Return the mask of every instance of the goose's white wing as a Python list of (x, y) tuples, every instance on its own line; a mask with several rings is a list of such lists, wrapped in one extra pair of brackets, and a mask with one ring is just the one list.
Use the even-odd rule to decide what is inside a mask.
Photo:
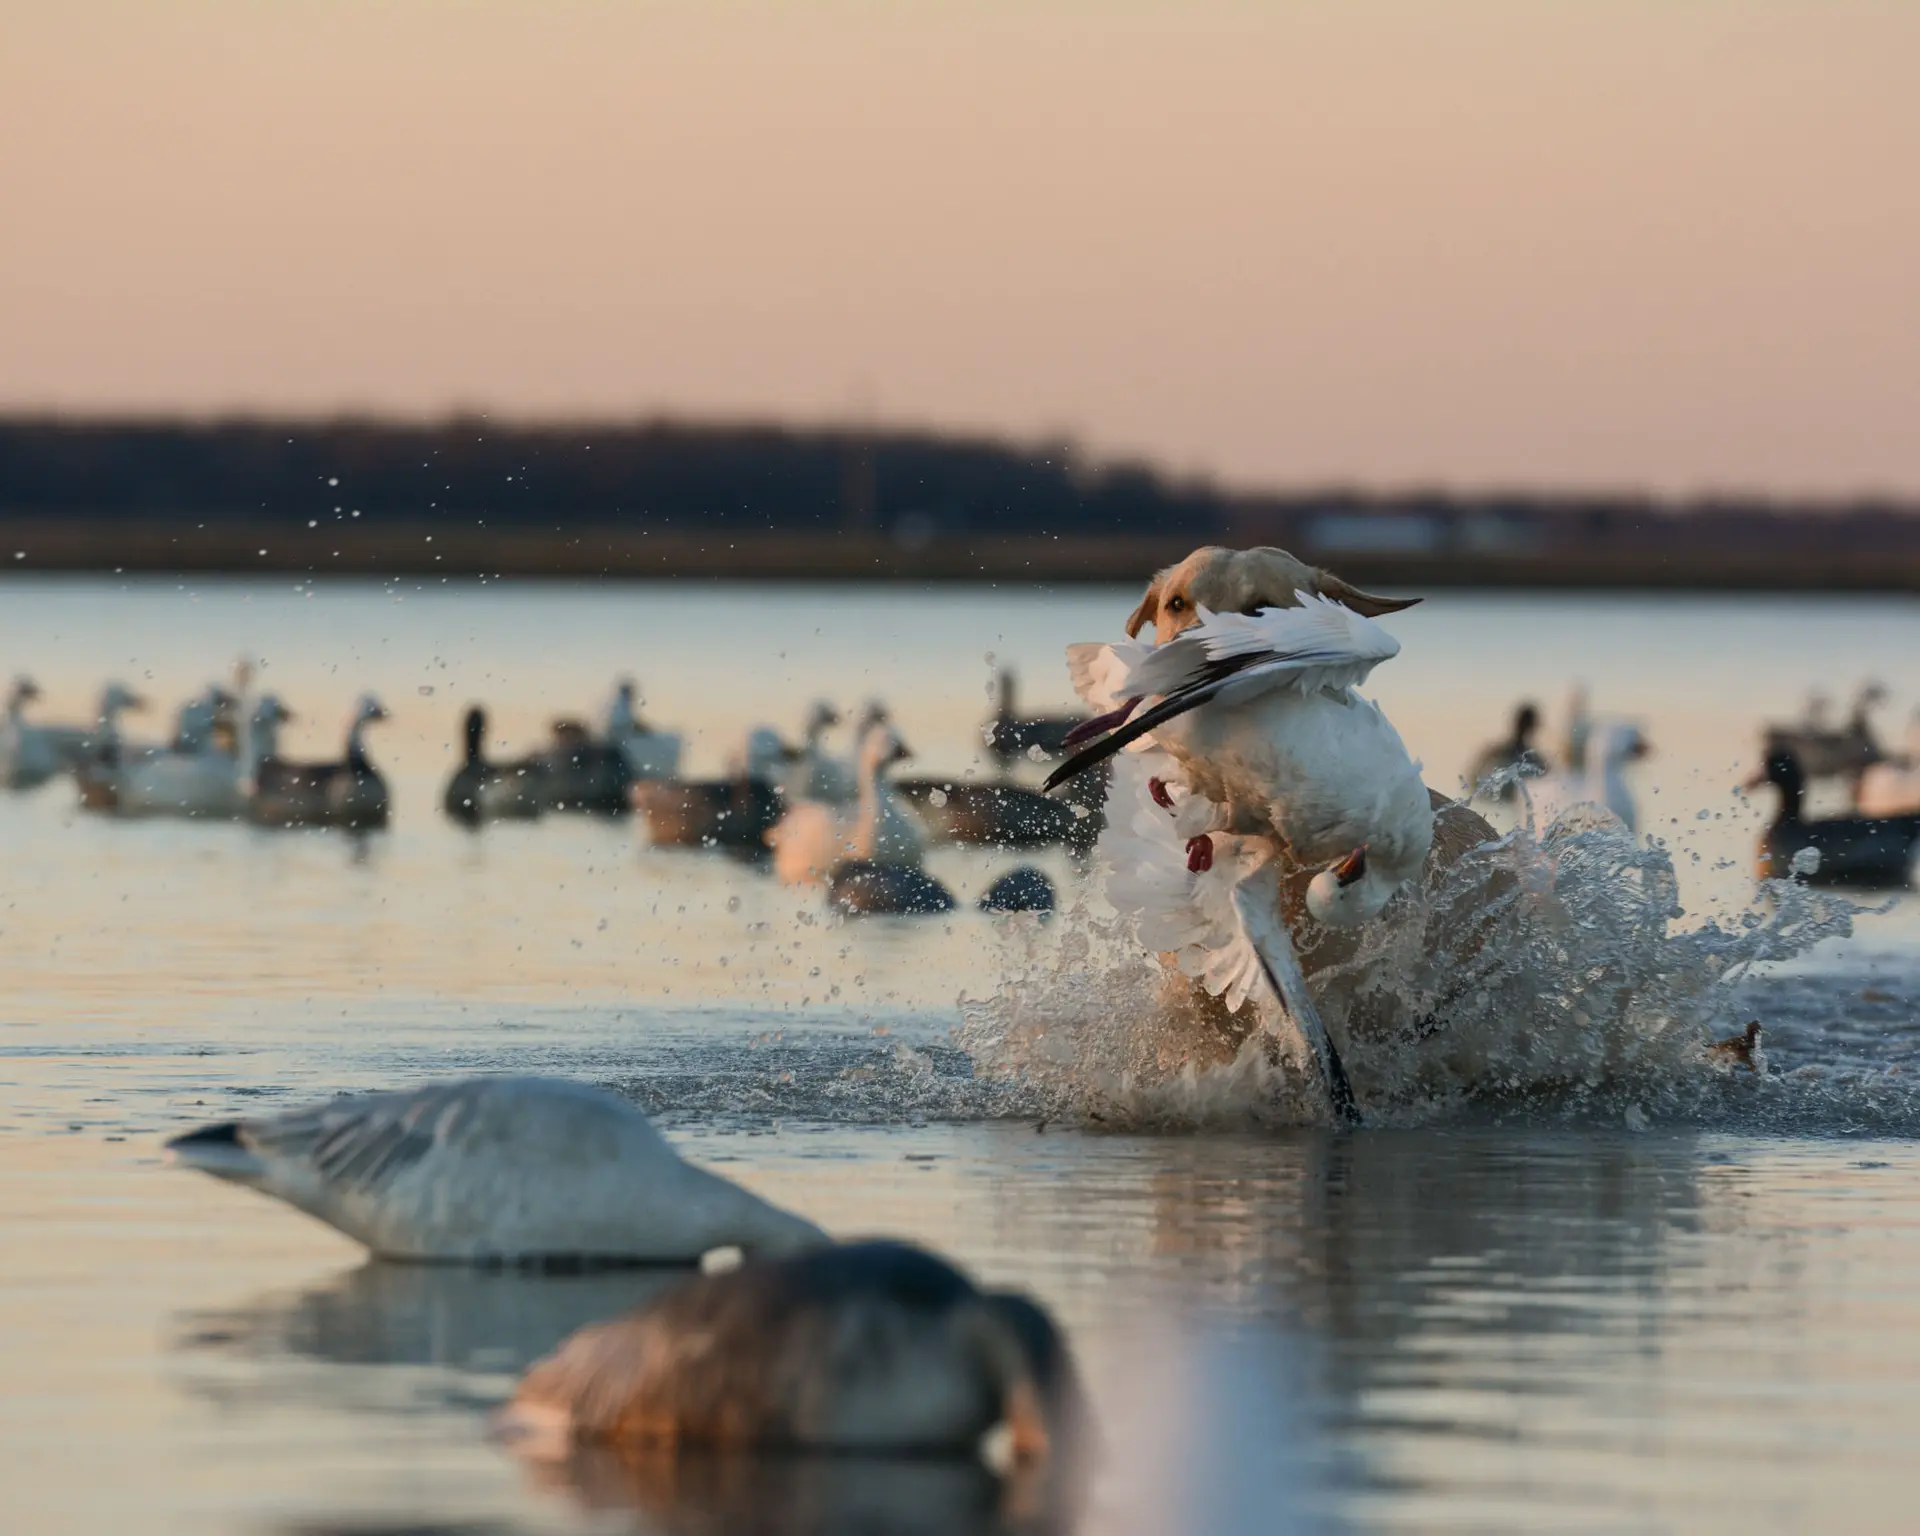
[(1131, 694), (1121, 691), (1131, 671), (1156, 648), (1150, 643), (1137, 640), (1109, 643), (1090, 642), (1069, 645), (1066, 650), (1068, 668), (1074, 692), (1090, 708), (1101, 715), (1112, 712)]
[(1399, 642), (1378, 623), (1331, 600), (1301, 590), (1296, 608), (1266, 608), (1253, 615), (1201, 611), (1201, 623), (1137, 661), (1123, 686), (1126, 695), (1167, 696), (1229, 678), (1219, 696), (1230, 698), (1276, 686), (1291, 686), (1305, 692), (1323, 688), (1343, 691), (1364, 681), (1375, 666), (1399, 653)]

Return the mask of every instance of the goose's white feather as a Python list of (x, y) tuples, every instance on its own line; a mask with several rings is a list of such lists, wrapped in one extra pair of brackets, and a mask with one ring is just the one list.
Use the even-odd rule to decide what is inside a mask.
[(1206, 679), (1210, 664), (1242, 657), (1253, 658), (1222, 691), (1221, 701), (1242, 699), (1272, 688), (1343, 691), (1363, 683), (1375, 666), (1399, 653), (1399, 642), (1378, 623), (1331, 600), (1301, 590), (1296, 608), (1267, 608), (1250, 615), (1199, 610), (1200, 622), (1144, 657), (1133, 667), (1120, 695), (1170, 695)]
[(1123, 641), (1111, 643), (1092, 642), (1071, 644), (1066, 648), (1069, 675), (1076, 695), (1097, 714), (1107, 714), (1132, 695), (1125, 690), (1130, 675), (1155, 649), (1152, 643), (1144, 641)]
[(817, 1228), (717, 1176), (684, 1162), (637, 1107), (608, 1091), (557, 1079), (504, 1077), (463, 1080), (410, 1090), (343, 1097), (326, 1104), (181, 1137), (168, 1145), (173, 1160), (284, 1200), (386, 1257), (470, 1261), (564, 1257), (642, 1262), (690, 1262), (718, 1246), (779, 1252), (825, 1240)]

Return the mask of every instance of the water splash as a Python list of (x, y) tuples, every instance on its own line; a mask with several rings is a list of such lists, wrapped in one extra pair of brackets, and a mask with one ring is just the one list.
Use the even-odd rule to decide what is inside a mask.
[[(1803, 1071), (1771, 1078), (1713, 1061), (1706, 1047), (1757, 1013), (1767, 1022), (1768, 979), (1755, 970), (1851, 933), (1854, 906), (1792, 882), (1767, 882), (1746, 909), (1715, 918), (1684, 913), (1671, 851), (1657, 839), (1640, 843), (1606, 811), (1576, 806), (1538, 831), (1528, 823), (1471, 851), (1352, 939), (1322, 931), (1302, 942), (1302, 957), (1371, 1123), (1398, 1124), (1495, 1118), (1627, 1125), (1736, 1122), (1777, 1126), (1844, 1121), (1920, 1127), (1920, 1098), (1900, 1084), (1842, 1084), (1842, 1104)], [(1013, 956), (992, 996), (965, 1000), (959, 1040), (982, 1077), (1018, 1082), (1057, 1115), (1124, 1128), (1284, 1126), (1324, 1122), (1324, 1095), (1284, 1024), (1227, 1012), (1144, 952), (1130, 922), (1085, 894), (1064, 913), (1058, 943)], [(1348, 945), (1347, 953), (1317, 953), (1318, 943)]]

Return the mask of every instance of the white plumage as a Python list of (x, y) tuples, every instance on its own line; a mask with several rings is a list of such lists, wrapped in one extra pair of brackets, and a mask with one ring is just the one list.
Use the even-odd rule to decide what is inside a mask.
[(610, 1092), (558, 1079), (501, 1077), (473, 1079), (402, 1091), (353, 1096), (282, 1115), (210, 1126), (167, 1143), (172, 1160), (286, 1201), (387, 1258), (486, 1261), (575, 1260), (688, 1263), (720, 1247), (780, 1253), (827, 1241), (819, 1229), (722, 1178), (684, 1162), (637, 1107)]
[(816, 884), (824, 882), (835, 866), (848, 860), (918, 867), (924, 855), (925, 837), (918, 823), (886, 786), (884, 774), (891, 765), (909, 755), (895, 732), (884, 720), (874, 720), (862, 735), (857, 761), (857, 797), (852, 805), (803, 800), (793, 805), (765, 835), (773, 854), (775, 875), (786, 884)]

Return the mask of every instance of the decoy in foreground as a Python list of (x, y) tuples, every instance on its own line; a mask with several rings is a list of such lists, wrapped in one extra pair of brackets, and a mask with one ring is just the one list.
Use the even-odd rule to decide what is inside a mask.
[(443, 810), (449, 818), (470, 828), (492, 820), (521, 820), (538, 818), (549, 799), (544, 765), (532, 760), (496, 764), (486, 760), (485, 749), (487, 718), (484, 710), (476, 705), (468, 710), (463, 721), (464, 760), (449, 780), (443, 794)]
[(1811, 820), (1802, 819), (1806, 777), (1794, 755), (1776, 750), (1769, 754), (1762, 772), (1745, 786), (1749, 790), (1771, 783), (1779, 796), (1776, 817), (1761, 833), (1758, 870), (1762, 878), (1795, 878), (1814, 885), (1888, 889), (1909, 885), (1920, 837), (1920, 814), (1875, 818), (1854, 817)]
[(819, 1228), (682, 1159), (636, 1106), (611, 1092), (559, 1079), (502, 1077), (471, 1079), (400, 1091), (351, 1096), (294, 1112), (207, 1126), (166, 1143), (172, 1161), (284, 1200), (386, 1258), (562, 1267), (628, 1263), (689, 1263), (718, 1248), (777, 1254), (826, 1242)]
[(966, 1275), (933, 1254), (899, 1242), (875, 1241), (825, 1247), (785, 1258), (749, 1261), (727, 1273), (697, 1277), (619, 1319), (588, 1326), (527, 1371), (501, 1421), (507, 1432), (547, 1440), (557, 1449), (600, 1443), (624, 1451), (768, 1451), (978, 1457), (1005, 1471), (1075, 1454), (1086, 1430), (1086, 1410), (1078, 1373), (1066, 1340), (1043, 1308), (1019, 1294), (981, 1291)]
[(892, 782), (892, 789), (911, 806), (932, 841), (1010, 849), (1034, 848), (1066, 842), (1079, 821), (1071, 806), (1023, 786), (1005, 783), (983, 783), (925, 778)]
[(367, 726), (388, 719), (387, 710), (368, 693), (357, 701), (349, 726), (344, 757), (338, 762), (291, 762), (272, 757), (258, 764), (248, 817), (258, 825), (280, 828), (321, 826), (370, 831), (385, 827), (390, 813), (387, 783), (367, 755), (364, 736)]
[(828, 904), (851, 915), (930, 915), (952, 911), (957, 903), (944, 885), (916, 865), (862, 860), (845, 860), (831, 867), (826, 883)]
[(1021, 866), (999, 877), (977, 903), (981, 910), (992, 913), (1051, 912), (1057, 904), (1053, 884), (1043, 872), (1031, 866)]

